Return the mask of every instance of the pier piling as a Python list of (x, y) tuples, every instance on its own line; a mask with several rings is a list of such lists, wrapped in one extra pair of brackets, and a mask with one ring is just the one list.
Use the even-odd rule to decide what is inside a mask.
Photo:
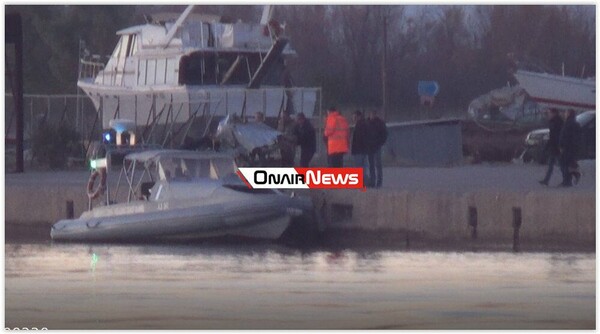
[(512, 208), (513, 214), (513, 250), (514, 252), (518, 252), (520, 248), (519, 232), (522, 222), (522, 215), (521, 208), (519, 207), (514, 207)]
[(469, 220), (468, 222), (472, 229), (471, 232), (471, 238), (473, 239), (477, 239), (477, 208), (475, 207), (471, 206), (468, 208), (469, 212)]
[(67, 200), (66, 203), (66, 218), (69, 219), (73, 219), (74, 217), (74, 204), (73, 200)]

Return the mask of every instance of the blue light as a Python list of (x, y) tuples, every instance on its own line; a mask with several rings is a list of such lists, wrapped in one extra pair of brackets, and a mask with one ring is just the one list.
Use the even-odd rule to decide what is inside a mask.
[(104, 137), (105, 141), (110, 142), (111, 138), (111, 136), (109, 132), (108, 132), (104, 134)]

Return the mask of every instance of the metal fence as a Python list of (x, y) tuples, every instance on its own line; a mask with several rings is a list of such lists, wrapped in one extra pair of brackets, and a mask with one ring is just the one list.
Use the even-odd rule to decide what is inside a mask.
[[(31, 167), (35, 160), (31, 155), (31, 143), (34, 136), (42, 126), (49, 126), (55, 129), (62, 127), (75, 130), (81, 139), (83, 146), (87, 148), (90, 143), (100, 139), (103, 129), (103, 115), (114, 97), (108, 97), (107, 103), (101, 103), (102, 108), (100, 114), (96, 109), (90, 98), (83, 93), (79, 94), (49, 95), (24, 94), (23, 99), (25, 154), (25, 165)], [(6, 166), (10, 165), (10, 161), (14, 158), (14, 139), (16, 138), (15, 109), (13, 94), (5, 94), (5, 128)], [(316, 88), (317, 100), (312, 102), (316, 109), (312, 115), (307, 113), (308, 117), (312, 116), (314, 126), (321, 131), (322, 126), (321, 107), (321, 90)], [(214, 110), (212, 115), (229, 114), (229, 112), (220, 110)], [(296, 94), (302, 98), (298, 102), (302, 111), (304, 99), (304, 94)], [(323, 145), (318, 141), (319, 149)], [(134, 113), (138, 112), (137, 107)], [(115, 114), (122, 117), (123, 115)]]
[[(24, 94), (23, 98), (24, 124), (24, 135), (25, 141), (29, 141), (40, 127), (44, 125), (49, 125), (56, 128), (60, 126), (66, 126), (74, 130), (83, 138), (92, 138), (96, 135), (99, 136), (101, 131), (101, 124), (97, 121), (94, 123), (97, 113), (91, 101), (84, 95), (42, 95)], [(15, 138), (16, 132), (14, 97), (10, 94), (5, 94), (5, 135), (8, 140)]]

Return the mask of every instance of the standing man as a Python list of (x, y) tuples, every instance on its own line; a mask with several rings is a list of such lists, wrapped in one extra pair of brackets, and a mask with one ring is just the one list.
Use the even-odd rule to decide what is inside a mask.
[(294, 167), (295, 152), (297, 139), (295, 133), (295, 122), (290, 116), (288, 111), (283, 111), (281, 117), (278, 122), (278, 126), (277, 130), (282, 133), (278, 139), (281, 157), (281, 163), (282, 167)]
[(329, 167), (343, 167), (343, 155), (348, 152), (349, 140), (349, 128), (347, 120), (337, 111), (335, 107), (329, 107), (328, 114), (326, 121), (326, 125), (324, 131), (324, 136), (327, 140), (328, 160)]
[(560, 186), (565, 187), (572, 187), (572, 174), (568, 167), (577, 166), (577, 153), (579, 141), (579, 126), (575, 119), (575, 112), (573, 109), (569, 109), (565, 114), (566, 118), (559, 137), (560, 159), (560, 164), (563, 180)]
[(297, 143), (300, 147), (300, 167), (309, 167), (310, 162), (313, 156), (316, 151), (316, 135), (315, 130), (310, 121), (306, 119), (305, 115), (302, 112), (297, 115), (297, 124), (295, 130), (296, 137), (297, 139)]
[(370, 174), (369, 179), (371, 185), (378, 188), (382, 186), (383, 177), (382, 170), (382, 156), (381, 150), (387, 139), (387, 128), (385, 122), (378, 117), (374, 109), (370, 113), (369, 118), (367, 122), (369, 149), (368, 159), (369, 163), (369, 170)]
[(351, 153), (353, 157), (355, 166), (363, 168), (363, 175), (364, 185), (368, 184), (367, 179), (367, 157), (369, 153), (368, 133), (367, 124), (365, 120), (361, 111), (356, 110), (353, 115), (353, 120), (355, 125), (352, 137), (351, 148)]
[(548, 154), (548, 165), (546, 174), (543, 180), (538, 182), (543, 185), (547, 185), (552, 175), (555, 163), (557, 163), (559, 159), (560, 154), (559, 143), (560, 133), (564, 123), (557, 109), (551, 108), (547, 114), (549, 126), (549, 139), (544, 148), (544, 152)]

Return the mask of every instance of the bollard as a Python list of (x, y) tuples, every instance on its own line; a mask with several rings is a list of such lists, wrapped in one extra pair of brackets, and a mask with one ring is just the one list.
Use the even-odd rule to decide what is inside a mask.
[(471, 236), (472, 239), (477, 239), (477, 223), (478, 225), (477, 218), (477, 208), (475, 207), (470, 206), (468, 209), (469, 215), (469, 219), (468, 224), (472, 227)]
[(519, 207), (514, 207), (512, 208), (513, 214), (513, 251), (515, 252), (519, 252), (520, 248), (519, 232), (522, 222), (522, 215), (521, 208)]
[(409, 232), (407, 229), (406, 234), (406, 238), (405, 240), (406, 244), (406, 248), (410, 248), (410, 243)]
[(74, 202), (71, 200), (67, 200), (66, 203), (66, 215), (67, 219), (73, 219), (74, 217)]

